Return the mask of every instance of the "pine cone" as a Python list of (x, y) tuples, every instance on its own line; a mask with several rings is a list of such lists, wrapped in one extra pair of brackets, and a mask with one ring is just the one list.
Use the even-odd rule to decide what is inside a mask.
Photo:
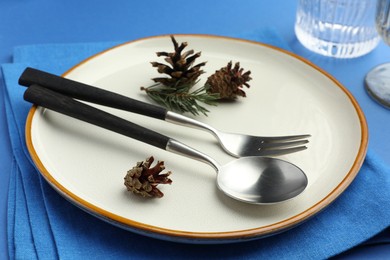
[(183, 49), (188, 45), (187, 42), (184, 42), (179, 45), (173, 36), (171, 36), (175, 51), (173, 53), (163, 52), (158, 52), (156, 53), (158, 57), (165, 56), (165, 60), (169, 65), (164, 64), (157, 62), (151, 62), (152, 66), (157, 68), (158, 72), (169, 75), (170, 78), (165, 77), (153, 78), (154, 81), (162, 84), (166, 86), (174, 87), (178, 87), (185, 84), (194, 84), (199, 76), (205, 72), (200, 68), (206, 64), (206, 62), (200, 63), (194, 66), (192, 66), (196, 59), (201, 56), (201, 52), (196, 53), (192, 50), (187, 51), (182, 54)]
[(238, 62), (236, 63), (233, 69), (231, 60), (226, 66), (218, 70), (212, 75), (207, 78), (206, 84), (208, 87), (208, 93), (219, 93), (221, 99), (227, 100), (231, 100), (235, 99), (239, 96), (246, 97), (246, 93), (242, 90), (243, 86), (250, 87), (247, 82), (251, 80), (250, 71), (243, 73), (244, 68), (240, 68), (240, 63)]
[(160, 198), (164, 195), (157, 187), (158, 184), (171, 184), (172, 180), (167, 177), (172, 173), (169, 171), (164, 174), (160, 174), (165, 168), (163, 161), (158, 161), (154, 167), (150, 168), (150, 167), (154, 160), (152, 156), (143, 161), (137, 163), (137, 165), (128, 171), (124, 179), (124, 184), (127, 188), (127, 190), (136, 194), (142, 195), (144, 197), (156, 197)]

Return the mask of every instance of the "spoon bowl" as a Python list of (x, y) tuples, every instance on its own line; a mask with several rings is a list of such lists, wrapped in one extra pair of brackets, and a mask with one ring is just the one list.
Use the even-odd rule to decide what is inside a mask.
[(219, 189), (229, 196), (233, 198), (244, 202), (256, 204), (270, 204), (288, 200), (298, 195), (304, 191), (308, 183), (307, 177), (303, 171), (295, 165), (286, 161), (274, 158), (258, 157), (242, 157), (223, 166), (218, 170), (217, 183)]
[(307, 177), (301, 169), (292, 163), (279, 159), (268, 157), (261, 157), (257, 156), (237, 158), (222, 166), (212, 158), (176, 140), (171, 139), (166, 146), (166, 150), (207, 163), (215, 169), (217, 173), (217, 185), (220, 190), (228, 196), (234, 199), (244, 202), (254, 204), (273, 204), (291, 199), (304, 191), (308, 183)]

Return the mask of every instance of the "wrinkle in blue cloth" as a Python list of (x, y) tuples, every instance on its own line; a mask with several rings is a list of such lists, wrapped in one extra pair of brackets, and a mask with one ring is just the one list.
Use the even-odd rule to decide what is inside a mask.
[[(76, 63), (93, 54), (109, 47), (116, 43), (88, 43), (76, 44), (29, 46), (21, 47), (15, 50), (15, 63), (2, 65), (6, 88), (7, 119), (16, 164), (12, 173), (9, 194), (8, 230), (10, 258), (69, 259), (93, 259), (153, 258), (188, 259), (213, 258), (246, 259), (277, 258), (275, 259), (326, 258), (335, 255), (361, 243), (390, 225), (390, 169), (376, 158), (375, 154), (369, 151), (365, 161), (356, 179), (340, 197), (325, 210), (301, 225), (286, 232), (270, 237), (249, 242), (227, 245), (193, 245), (168, 242), (142, 236), (120, 229), (102, 221), (82, 211), (64, 199), (49, 186), (32, 166), (24, 141), (24, 124), (30, 105), (22, 99), (24, 88), (17, 85), (17, 80), (26, 65), (58, 74), (61, 74)], [(289, 49), (283, 40), (271, 30), (260, 30), (242, 37)]]

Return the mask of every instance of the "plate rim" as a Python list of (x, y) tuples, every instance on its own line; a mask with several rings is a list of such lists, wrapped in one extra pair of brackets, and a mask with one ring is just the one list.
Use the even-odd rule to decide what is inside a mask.
[[(26, 120), (25, 135), (26, 145), (31, 158), (39, 172), (50, 185), (52, 187), (65, 198), (77, 206), (91, 214), (112, 224), (137, 233), (167, 240), (179, 242), (202, 243), (219, 243), (251, 240), (253, 239), (260, 238), (282, 232), (304, 222), (324, 209), (343, 193), (356, 177), (364, 161), (368, 147), (368, 125), (364, 114), (359, 104), (350, 91), (331, 75), (323, 69), (299, 55), (272, 45), (240, 38), (207, 34), (174, 34), (175, 36), (184, 37), (190, 37), (209, 38), (253, 44), (272, 49), (282, 53), (300, 61), (319, 72), (330, 80), (346, 95), (356, 111), (359, 120), (361, 131), (361, 139), (357, 155), (349, 171), (338, 185), (328, 194), (321, 200), (307, 209), (287, 219), (264, 226), (242, 230), (222, 232), (200, 232), (176, 230), (151, 225), (135, 221), (110, 212), (91, 203), (79, 197), (67, 189), (52, 176), (40, 159), (34, 147), (32, 139), (32, 127), (34, 116), (40, 106), (33, 105), (28, 114)], [(96, 58), (117, 48), (139, 42), (161, 38), (168, 37), (173, 34), (164, 34), (140, 38), (122, 43), (106, 49), (87, 58), (67, 70), (62, 76), (65, 77), (73, 71), (84, 64)]]

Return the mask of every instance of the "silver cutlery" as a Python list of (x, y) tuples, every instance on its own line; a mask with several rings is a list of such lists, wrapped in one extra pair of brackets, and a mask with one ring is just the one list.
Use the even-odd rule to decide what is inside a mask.
[(33, 84), (37, 84), (77, 99), (86, 101), (135, 113), (166, 121), (172, 123), (207, 131), (214, 135), (223, 149), (229, 154), (235, 157), (258, 156), (276, 156), (301, 151), (307, 149), (305, 145), (308, 141), (309, 134), (289, 136), (266, 137), (224, 132), (218, 130), (204, 123), (171, 111), (166, 110), (165, 108), (146, 103), (112, 92), (52, 74), (32, 68), (26, 68), (19, 78), (19, 84), (27, 87)]
[(271, 204), (276, 203), (290, 199), (300, 194), (306, 187), (308, 182), (305, 173), (295, 165), (280, 159), (256, 156), (237, 158), (225, 165), (221, 165), (212, 158), (176, 140), (140, 126), (126, 120), (91, 106), (77, 101), (70, 97), (35, 84), (27, 88), (24, 95), (25, 100), (35, 104), (69, 116), (104, 128), (149, 144), (165, 150), (171, 152), (191, 158), (209, 164), (217, 173), (217, 185), (222, 192), (235, 199), (243, 202), (255, 204)]

